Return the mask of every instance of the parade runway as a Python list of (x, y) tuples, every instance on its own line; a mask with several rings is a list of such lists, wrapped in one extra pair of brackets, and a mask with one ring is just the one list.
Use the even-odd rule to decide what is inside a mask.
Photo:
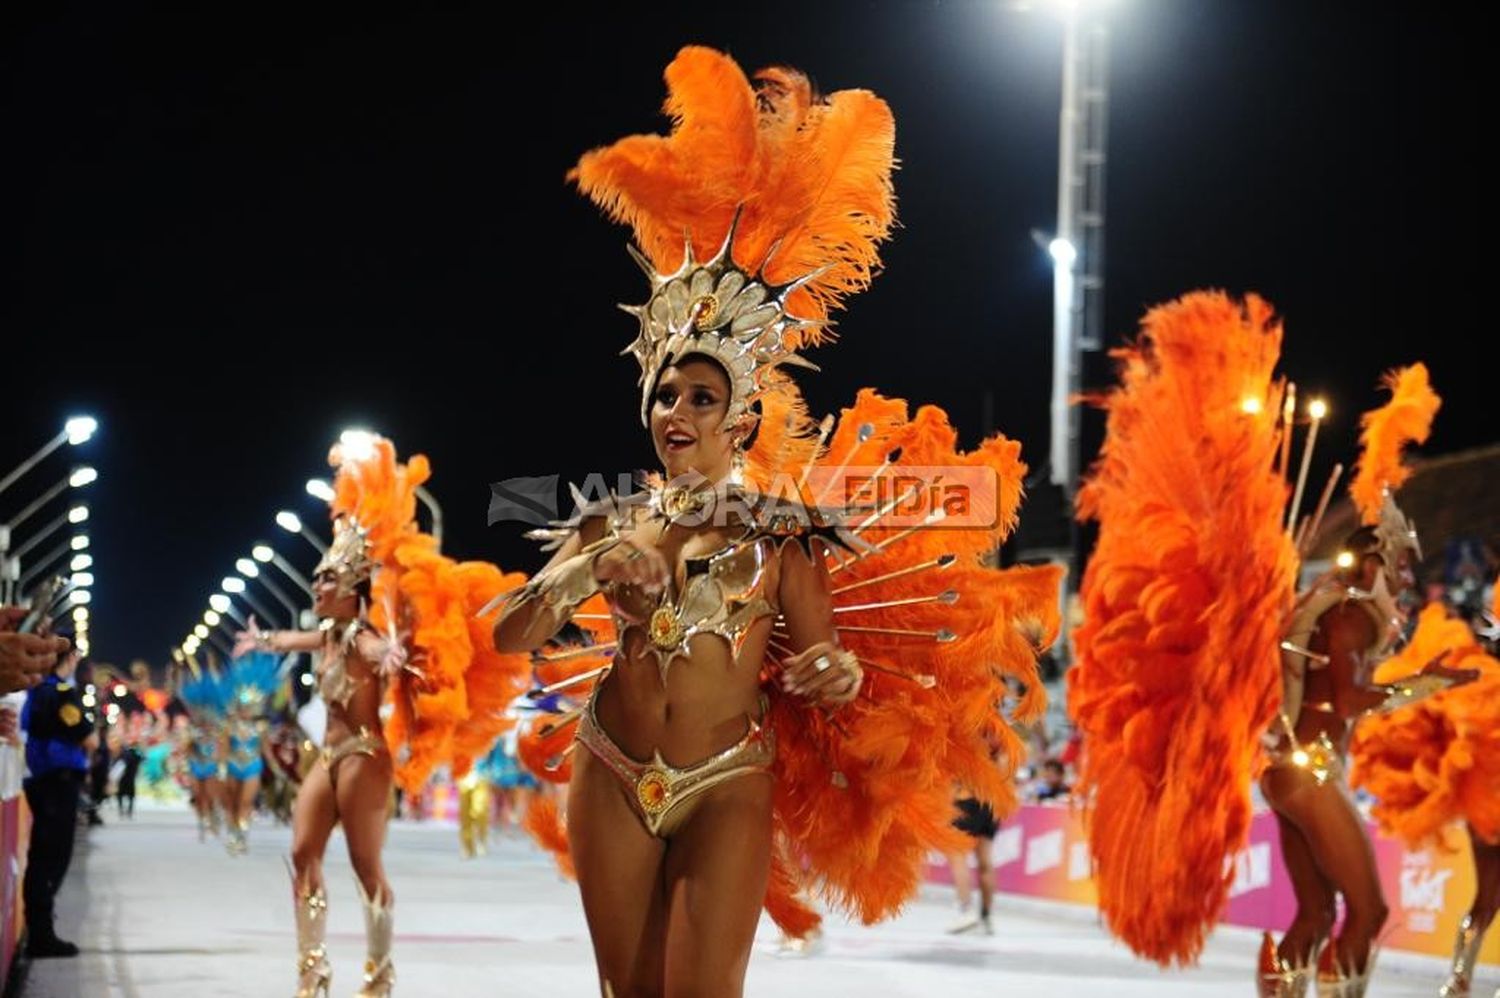
[[(287, 873), (288, 829), (261, 824), (252, 830), (250, 855), (232, 860), (217, 843), (199, 844), (193, 820), (185, 810), (145, 809), (130, 823), (115, 818), (86, 836), (58, 904), (60, 933), (84, 948), (78, 960), (34, 962), (21, 993), (24, 998), (266, 998), (292, 992), (294, 946)], [(1088, 909), (1001, 898), (993, 936), (949, 936), (944, 931), (954, 914), (947, 889), (926, 890), (899, 918), (871, 929), (832, 921), (820, 951), (810, 956), (780, 955), (775, 927), (763, 919), (745, 991), (750, 996), (895, 996), (899, 998), (986, 996), (1237, 996), (1252, 995), (1251, 972), (1257, 941), (1247, 930), (1225, 929), (1212, 938), (1199, 968), (1165, 973), (1109, 940)], [(464, 861), (452, 825), (395, 823), (386, 860), (397, 897), (397, 995), (426, 998), (517, 995), (556, 998), (597, 995), (586, 930), (573, 885), (560, 879), (550, 862), (519, 835), (496, 835), (489, 856)], [(356, 989), (363, 952), (363, 924), (341, 836), (336, 832), (328, 856), (333, 994), (346, 996)], [(1370, 996), (1432, 996), (1441, 982), (1446, 961), (1386, 953)], [(1497, 982), (1493, 971), (1482, 975), (1474, 994), (1489, 995)]]

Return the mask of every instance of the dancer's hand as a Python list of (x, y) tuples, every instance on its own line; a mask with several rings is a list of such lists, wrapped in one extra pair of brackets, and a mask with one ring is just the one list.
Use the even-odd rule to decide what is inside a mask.
[(857, 656), (829, 642), (819, 642), (785, 660), (783, 666), (782, 687), (789, 692), (826, 706), (841, 706), (854, 700), (861, 687), (863, 675)]
[(594, 577), (602, 584), (616, 583), (637, 586), (653, 596), (667, 589), (671, 579), (671, 571), (664, 557), (655, 547), (627, 537), (594, 558)]
[(267, 647), (267, 635), (259, 629), (255, 616), (251, 614), (248, 619), (248, 626), (246, 630), (237, 632), (231, 654), (233, 658), (238, 658), (252, 651)]

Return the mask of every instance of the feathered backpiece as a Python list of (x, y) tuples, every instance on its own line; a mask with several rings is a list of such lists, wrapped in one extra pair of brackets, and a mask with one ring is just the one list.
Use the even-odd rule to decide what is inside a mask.
[(1401, 460), (1407, 444), (1425, 442), (1442, 401), (1432, 389), (1425, 365), (1418, 363), (1389, 373), (1382, 380), (1391, 393), (1391, 400), (1381, 408), (1365, 413), (1361, 420), (1361, 453), (1350, 488), (1351, 497), (1359, 510), (1362, 524), (1376, 528), (1388, 572), (1394, 572), (1397, 552), (1408, 547), (1421, 556), (1415, 528), (1395, 503), (1393, 495), (1413, 472)]
[(1377, 683), (1395, 682), (1415, 674), (1441, 655), (1450, 668), (1479, 670), (1478, 680), (1443, 691), (1400, 710), (1365, 717), (1356, 727), (1351, 744), (1351, 783), (1377, 797), (1371, 813), (1386, 833), (1400, 838), (1415, 850), (1433, 843), (1453, 845), (1443, 831), (1457, 821), (1467, 822), (1483, 840), (1500, 843), (1500, 662), (1485, 652), (1464, 620), (1449, 617), (1440, 602), (1423, 608), (1409, 644), (1380, 665), (1374, 678)]
[(217, 670), (199, 665), (192, 660), (188, 676), (178, 691), (178, 696), (187, 707), (195, 722), (200, 725), (209, 724), (221, 719), (225, 715), (230, 704), (232, 689)]
[[(431, 476), (427, 458), (416, 454), (402, 465), (390, 440), (362, 435), (342, 442), (330, 452), (330, 463), (338, 468), (331, 507), (337, 522), (361, 535), (365, 562), (374, 568), (370, 620), (385, 636), (388, 652), (386, 666), (394, 672), (390, 693), (393, 707), (384, 732), (396, 758), (396, 780), (407, 790), (418, 793), (435, 767), (447, 763), (460, 778), (510, 724), (504, 707), (525, 689), (528, 670), (525, 656), (498, 654), (492, 641), (493, 613), (480, 618), (476, 612), (500, 593), (524, 581), (484, 562), (458, 562), (440, 553), (435, 538), (417, 528), (416, 491)], [(358, 580), (357, 572), (339, 575)]]
[(894, 121), (887, 105), (868, 91), (841, 91), (819, 99), (803, 74), (783, 67), (760, 71), (753, 84), (729, 56), (703, 47), (686, 47), (667, 68), (665, 112), (674, 122), (670, 136), (634, 135), (585, 155), (568, 177), (614, 219), (632, 226), (639, 249), (631, 250), (651, 281), (651, 296), (643, 306), (626, 308), (640, 320), (640, 333), (627, 350), (641, 365), (643, 423), (661, 370), (693, 353), (714, 358), (729, 375), (732, 394), (724, 426), (739, 422), (772, 387), (771, 375), (780, 364), (810, 365), (795, 352), (825, 336), (829, 311), (868, 284), (879, 262), (877, 248), (894, 223)]
[(1101, 909), (1111, 930), (1138, 953), (1164, 963), (1194, 961), (1228, 898), (1233, 856), (1246, 843), (1251, 817), (1249, 790), (1260, 738), (1276, 714), (1282, 689), (1278, 650), (1284, 614), (1293, 601), (1296, 558), (1282, 520), (1288, 489), (1274, 470), (1283, 384), (1274, 377), (1283, 332), (1266, 301), (1200, 291), (1149, 311), (1134, 345), (1115, 351), (1121, 384), (1097, 402), (1109, 415), (1102, 453), (1078, 497), (1079, 517), (1099, 522), (1099, 540), (1083, 579), (1084, 622), (1075, 634), (1077, 662), (1068, 672), (1069, 710), (1084, 738), (1079, 788), (1090, 803), (1089, 834)]
[(404, 789), (418, 793), (436, 765), (450, 764), (455, 778), (461, 778), (513, 722), (507, 715), (508, 704), (525, 690), (529, 674), (527, 656), (497, 652), (493, 640), (494, 613), (477, 613), (498, 594), (524, 583), (524, 578), (483, 562), (458, 562), (438, 552), (430, 536), (416, 533), (396, 548), (396, 569), (390, 573), (396, 595), (389, 605), (399, 608), (397, 623), (385, 625), (411, 647), (409, 660), (393, 690), (394, 709), (386, 725), (387, 741), (397, 749), (396, 779)]

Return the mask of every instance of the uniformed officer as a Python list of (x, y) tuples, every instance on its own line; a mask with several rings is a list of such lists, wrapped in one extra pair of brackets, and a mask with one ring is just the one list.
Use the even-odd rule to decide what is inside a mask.
[(33, 819), (23, 893), (28, 934), (27, 953), (33, 957), (72, 957), (78, 953), (77, 945), (59, 938), (54, 930), (54, 898), (65, 876), (72, 857), (81, 785), (88, 766), (89, 754), (97, 741), (94, 714), (83, 705), (83, 692), (73, 681), (80, 658), (74, 649), (62, 656), (50, 674), (29, 693), (20, 722), (27, 733), (26, 758), (28, 773), (23, 785)]

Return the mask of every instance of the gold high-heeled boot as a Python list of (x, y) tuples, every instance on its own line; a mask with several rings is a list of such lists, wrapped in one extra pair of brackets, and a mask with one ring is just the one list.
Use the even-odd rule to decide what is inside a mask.
[(1274, 938), (1270, 932), (1265, 932), (1259, 954), (1257, 974), (1258, 998), (1304, 998), (1311, 975), (1308, 964), (1296, 965), (1280, 958)]
[(370, 898), (356, 875), (356, 887), (364, 909), (367, 939), (367, 956), (362, 987), (356, 994), (356, 998), (388, 998), (395, 982), (395, 973), (391, 958), (393, 930), (393, 899), (388, 896), (383, 900)]
[(1350, 967), (1344, 966), (1337, 954), (1335, 945), (1331, 940), (1320, 958), (1317, 976), (1317, 998), (1364, 998), (1376, 961), (1377, 951), (1373, 946), (1368, 955), (1365, 968), (1357, 973)]
[(245, 855), (248, 851), (248, 843), (247, 839), (249, 823), (248, 818), (229, 822), (229, 835), (226, 844), (226, 852), (232, 856)]
[(294, 998), (328, 998), (331, 981), (331, 966), (327, 960), (324, 942), (326, 930), (327, 900), (325, 891), (320, 887), (308, 893), (302, 893), (293, 872), (293, 885), (298, 951), (298, 987)]
[(1441, 998), (1468, 998), (1479, 951), (1483, 938), (1474, 922), (1471, 914), (1466, 914), (1460, 924), (1456, 938), (1449, 977), (1438, 993)]

